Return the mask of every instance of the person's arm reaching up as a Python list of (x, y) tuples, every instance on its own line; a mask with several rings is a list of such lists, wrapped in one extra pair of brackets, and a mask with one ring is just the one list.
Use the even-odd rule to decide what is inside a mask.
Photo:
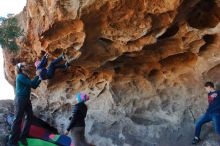
[(31, 80), (27, 77), (23, 75), (19, 75), (18, 80), (19, 81), (24, 84), (32, 88), (36, 89), (40, 83), (41, 81), (41, 79), (40, 81), (38, 76), (35, 76), (33, 80)]
[(40, 76), (35, 76), (34, 80), (32, 80), (33, 84), (32, 82), (32, 88), (35, 89), (40, 85), (41, 81), (42, 80), (38, 77)]

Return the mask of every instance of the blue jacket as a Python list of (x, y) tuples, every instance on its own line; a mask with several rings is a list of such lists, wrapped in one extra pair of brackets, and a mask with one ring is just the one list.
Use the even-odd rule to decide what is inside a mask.
[(208, 93), (209, 103), (209, 105), (207, 111), (209, 113), (220, 113), (220, 90), (216, 90), (216, 91)]
[(16, 80), (16, 97), (28, 98), (30, 97), (31, 89), (32, 88), (36, 89), (39, 85), (41, 83), (41, 79), (40, 81), (38, 76), (35, 76), (33, 80), (30, 80), (30, 78), (24, 74), (22, 73), (21, 73), (17, 75)]
[(44, 80), (47, 79), (47, 69), (46, 68), (48, 60), (47, 59), (45, 55), (44, 55), (39, 65), (37, 66), (37, 70), (41, 70), (40, 73), (41, 80), (42, 79)]

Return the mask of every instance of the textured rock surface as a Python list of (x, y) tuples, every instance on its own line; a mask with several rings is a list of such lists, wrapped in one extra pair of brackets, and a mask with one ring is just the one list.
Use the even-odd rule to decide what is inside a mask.
[(13, 112), (13, 101), (9, 100), (0, 100), (0, 144), (1, 146), (5, 146), (6, 136), (8, 135), (9, 131), (8, 127), (5, 121), (4, 115)]
[[(55, 78), (47, 82), (43, 82), (40, 87), (33, 94), (32, 100), (37, 114), (59, 128), (61, 132), (67, 125), (75, 92), (82, 91), (89, 94), (92, 98), (88, 103), (89, 109), (86, 132), (88, 140), (99, 146), (111, 146), (115, 145), (134, 146), (189, 146), (193, 135), (193, 120), (189, 108), (191, 109), (197, 119), (206, 109), (207, 101), (203, 88), (204, 81), (210, 80), (219, 83), (220, 61), (220, 2), (216, 0), (168, 0), (79, 0), (28, 0), (27, 5), (21, 14), (17, 16), (26, 33), (18, 42), (22, 48), (20, 54), (16, 55), (5, 52), (5, 69), (7, 77), (10, 83), (14, 83), (13, 65), (21, 61), (25, 61), (31, 64), (39, 57), (41, 51), (46, 49), (50, 54), (50, 59), (57, 56), (63, 51), (72, 56), (79, 51), (82, 53), (80, 57), (67, 72), (57, 71)], [(211, 126), (207, 126), (203, 132), (201, 138), (206, 140), (200, 145), (214, 146), (219, 144), (214, 132), (209, 130)], [(59, 47), (64, 49), (55, 49)]]

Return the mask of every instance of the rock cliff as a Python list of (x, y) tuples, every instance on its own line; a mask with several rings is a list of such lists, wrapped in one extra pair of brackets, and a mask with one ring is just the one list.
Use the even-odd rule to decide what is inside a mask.
[[(66, 72), (57, 71), (54, 79), (44, 81), (37, 90), (33, 91), (32, 102), (34, 106), (35, 114), (46, 120), (57, 127), (62, 132), (68, 124), (75, 93), (81, 91), (90, 95), (92, 99), (88, 102), (89, 112), (87, 118), (86, 136), (90, 142), (100, 146), (181, 146), (189, 146), (193, 135), (194, 124), (191, 112), (197, 118), (206, 110), (207, 98), (203, 88), (204, 82), (208, 80), (214, 81), (218, 86), (220, 69), (220, 0), (118, 0), (28, 0), (23, 12), (17, 16), (20, 25), (25, 31), (24, 36), (17, 41), (22, 49), (16, 55), (6, 51), (4, 53), (6, 75), (9, 82), (14, 85), (14, 65), (19, 62), (24, 61), (32, 65), (32, 75), (35, 73), (34, 63), (43, 50), (48, 52), (51, 60), (62, 52), (72, 56), (81, 51), (81, 55)], [(201, 145), (214, 146), (219, 145), (217, 137), (208, 124), (202, 134), (202, 138), (206, 140)]]

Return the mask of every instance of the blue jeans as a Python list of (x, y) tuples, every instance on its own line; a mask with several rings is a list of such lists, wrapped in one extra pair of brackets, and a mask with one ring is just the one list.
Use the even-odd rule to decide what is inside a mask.
[(65, 69), (66, 65), (65, 67), (65, 64), (59, 64), (63, 59), (64, 58), (60, 57), (56, 59), (51, 62), (48, 68), (47, 74), (47, 78), (50, 79), (54, 76), (55, 72), (56, 69), (60, 68)]
[(195, 127), (195, 136), (198, 137), (200, 136), (201, 129), (203, 125), (204, 124), (211, 121), (213, 122), (213, 125), (217, 134), (220, 135), (220, 113), (205, 113), (204, 115), (199, 118), (196, 122)]
[(37, 67), (37, 71), (39, 69), (46, 68), (48, 60), (47, 59), (45, 55), (44, 55), (42, 59)]

